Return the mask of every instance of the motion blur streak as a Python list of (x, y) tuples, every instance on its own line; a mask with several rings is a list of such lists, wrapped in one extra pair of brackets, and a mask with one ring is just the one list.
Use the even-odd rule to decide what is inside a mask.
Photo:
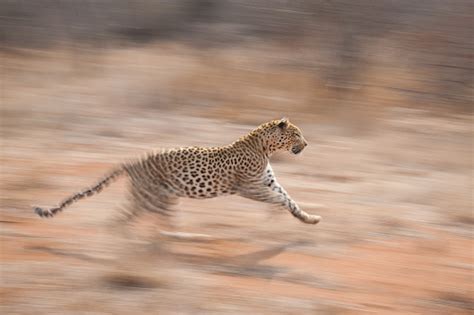
[[(473, 132), (472, 2), (466, 0), (380, 1), (159, 0), (33, 1), (4, 0), (0, 2), (1, 155), (0, 206), (0, 314), (12, 314), (148, 314), (470, 314), (474, 308), (472, 144)], [(52, 220), (41, 219), (30, 210), (33, 205), (47, 206), (94, 183), (115, 166), (152, 149), (188, 146), (217, 146), (230, 143), (263, 122), (287, 116), (301, 128), (309, 145), (300, 156), (280, 152), (271, 159), (278, 180), (305, 211), (324, 217), (318, 225), (304, 225), (284, 211), (235, 196), (204, 200), (182, 200), (172, 218), (172, 226), (165, 226), (150, 212), (129, 223), (121, 218), (127, 206), (125, 180), (120, 180), (99, 195), (76, 204)]]

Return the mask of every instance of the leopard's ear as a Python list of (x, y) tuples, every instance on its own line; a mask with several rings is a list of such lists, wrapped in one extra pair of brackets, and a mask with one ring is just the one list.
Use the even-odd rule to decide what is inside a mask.
[(286, 129), (288, 126), (289, 122), (288, 118), (285, 117), (281, 119), (280, 120), (278, 123), (278, 127), (282, 129)]

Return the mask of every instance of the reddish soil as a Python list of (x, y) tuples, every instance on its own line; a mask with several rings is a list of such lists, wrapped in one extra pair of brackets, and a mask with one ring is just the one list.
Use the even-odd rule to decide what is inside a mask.
[[(201, 83), (202, 90), (192, 90), (195, 71), (229, 93), (231, 88), (215, 80), (214, 65), (202, 66), (189, 55), (168, 50), (153, 55), (146, 51), (104, 54), (98, 57), (85, 56), (73, 63), (62, 51), (37, 57), (4, 55), (5, 82), (2, 127), (0, 236), (1, 252), (0, 297), (2, 314), (122, 314), (139, 313), (180, 314), (470, 314), (474, 310), (472, 184), (472, 116), (461, 113), (434, 114), (430, 111), (389, 106), (363, 109), (341, 115), (307, 107), (284, 109), (283, 105), (272, 110), (266, 100), (249, 107), (247, 95), (221, 107), (202, 105), (177, 107), (151, 106), (148, 102), (160, 102), (153, 93), (154, 86), (176, 96), (175, 105), (211, 88)], [(181, 240), (157, 236), (155, 216), (144, 216), (125, 226), (117, 217), (126, 201), (125, 180), (121, 180), (97, 196), (74, 205), (53, 219), (41, 219), (32, 212), (32, 205), (52, 205), (68, 194), (91, 184), (116, 163), (152, 148), (192, 145), (218, 145), (230, 142), (263, 121), (277, 117), (284, 113), (302, 129), (310, 144), (301, 157), (280, 153), (274, 159), (274, 169), (280, 181), (305, 210), (322, 216), (323, 220), (316, 226), (302, 224), (284, 211), (238, 197), (226, 197), (203, 201), (183, 200), (175, 212), (174, 231), (208, 234), (211, 239)], [(305, 83), (306, 78), (297, 73), (283, 73), (281, 84), (295, 76)], [(141, 68), (146, 64), (158, 64), (155, 58), (165, 58), (167, 67)], [(300, 95), (301, 90), (295, 89), (285, 96)]]

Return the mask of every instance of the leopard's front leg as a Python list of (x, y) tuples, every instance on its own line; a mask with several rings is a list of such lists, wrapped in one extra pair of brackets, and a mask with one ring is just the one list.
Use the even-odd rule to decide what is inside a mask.
[(311, 215), (302, 210), (298, 205), (289, 195), (279, 183), (273, 178), (273, 182), (270, 183), (270, 188), (272, 191), (273, 196), (272, 197), (276, 199), (281, 205), (286, 207), (294, 217), (298, 218), (301, 221), (308, 224), (317, 224), (321, 219), (321, 217), (317, 215)]
[(241, 191), (240, 195), (247, 198), (259, 201), (276, 204), (284, 207), (295, 217), (301, 221), (308, 224), (317, 224), (321, 219), (321, 217), (317, 215), (311, 215), (302, 210), (277, 181), (270, 165), (268, 165), (265, 171), (263, 178), (256, 181), (246, 187)]

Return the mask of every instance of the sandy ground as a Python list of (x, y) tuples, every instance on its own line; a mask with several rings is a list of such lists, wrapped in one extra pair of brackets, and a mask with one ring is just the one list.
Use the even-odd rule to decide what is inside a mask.
[[(78, 203), (53, 219), (41, 219), (32, 212), (32, 205), (52, 205), (70, 193), (92, 184), (116, 163), (152, 148), (192, 145), (218, 145), (228, 143), (252, 129), (259, 122), (274, 118), (284, 110), (270, 111), (263, 104), (258, 111), (246, 107), (233, 119), (229, 109), (217, 111), (214, 106), (178, 107), (132, 107), (132, 100), (148, 104), (150, 94), (134, 95), (122, 100), (129, 86), (141, 87), (133, 77), (117, 82), (112, 80), (120, 70), (139, 66), (130, 62), (90, 76), (95, 64), (85, 57), (87, 68), (69, 63), (65, 71), (63, 61), (46, 61), (8, 55), (3, 65), (7, 76), (3, 88), (0, 237), (1, 252), (0, 297), (2, 314), (126, 314), (134, 313), (185, 314), (469, 314), (474, 310), (472, 184), (472, 116), (460, 113), (435, 114), (426, 110), (389, 106), (375, 116), (369, 132), (348, 129), (330, 120), (318, 119), (311, 109), (286, 113), (303, 131), (310, 144), (301, 156), (280, 153), (272, 160), (278, 179), (307, 212), (321, 215), (324, 219), (316, 226), (302, 224), (284, 211), (238, 197), (225, 197), (202, 201), (182, 200), (174, 218), (175, 231), (210, 235), (207, 239), (183, 240), (156, 237), (156, 218), (144, 216), (132, 224), (124, 225), (116, 218), (126, 201), (126, 182), (121, 180), (96, 197)], [(175, 71), (182, 59), (169, 57), (167, 65)], [(153, 75), (153, 83), (142, 81), (145, 86), (163, 86)], [(146, 78), (149, 70), (139, 69), (141, 78)]]

